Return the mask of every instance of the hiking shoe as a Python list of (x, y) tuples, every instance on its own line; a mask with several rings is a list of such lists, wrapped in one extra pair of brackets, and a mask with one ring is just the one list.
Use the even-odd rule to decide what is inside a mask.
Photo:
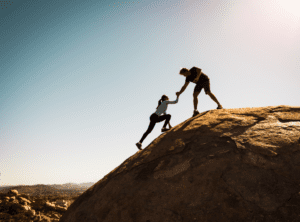
[(223, 109), (222, 105), (220, 105), (216, 108), (219, 109)]
[(194, 117), (199, 114), (198, 110), (194, 111), (193, 117)]
[(162, 130), (160, 131), (164, 132), (170, 130), (166, 128), (162, 128)]
[(143, 145), (139, 142), (137, 144), (136, 142), (136, 147), (137, 145), (138, 149), (142, 150), (141, 146)]

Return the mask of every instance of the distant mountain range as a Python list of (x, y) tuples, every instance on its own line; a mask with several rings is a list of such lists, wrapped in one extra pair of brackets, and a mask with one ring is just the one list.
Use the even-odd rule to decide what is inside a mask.
[(0, 193), (5, 193), (9, 191), (11, 189), (15, 189), (19, 191), (21, 193), (25, 193), (33, 195), (43, 194), (44, 195), (48, 194), (63, 193), (73, 193), (73, 192), (77, 193), (81, 193), (88, 189), (90, 187), (96, 183), (92, 182), (89, 182), (87, 183), (82, 183), (76, 184), (76, 183), (56, 184), (48, 184), (44, 185), (44, 184), (29, 185), (25, 185), (5, 186), (0, 186)]
[(69, 189), (84, 188), (88, 188), (95, 184), (94, 182), (91, 182), (87, 183), (80, 183), (78, 184), (74, 183), (58, 184), (46, 184), (49, 186), (53, 187), (57, 189)]

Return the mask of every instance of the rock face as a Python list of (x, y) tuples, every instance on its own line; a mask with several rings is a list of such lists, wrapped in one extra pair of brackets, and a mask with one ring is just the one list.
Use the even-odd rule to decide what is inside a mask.
[(282, 106), (213, 110), (207, 111), (187, 120), (161, 135), (147, 147), (129, 158), (102, 179), (87, 190), (75, 200), (61, 218), (59, 222), (118, 222), (122, 221), (139, 222), (163, 222), (250, 221), (300, 221), (300, 107)]

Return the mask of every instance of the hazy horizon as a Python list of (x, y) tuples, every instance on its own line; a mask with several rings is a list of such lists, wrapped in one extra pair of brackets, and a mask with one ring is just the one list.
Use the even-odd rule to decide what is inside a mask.
[(0, 185), (0, 187), (15, 186), (28, 186), (43, 185), (58, 185), (73, 184), (78, 184), (76, 185), (85, 184), (91, 184), (91, 183), (95, 184), (97, 182), (89, 182), (77, 183), (67, 182), (69, 183), (57, 184), (37, 184), (25, 185), (27, 184), (23, 185), (25, 184), (20, 185), (22, 184), (14, 185)]
[[(251, 1), (217, 0), (172, 0), (166, 1), (144, 0), (128, 2), (90, 0), (86, 1), (72, 0), (57, 1), (14, 0), (1, 2), (0, 13), (0, 131), (0, 185), (23, 185), (97, 182), (127, 159), (138, 151), (136, 144), (148, 128), (150, 115), (154, 112), (162, 95), (166, 94), (172, 102), (176, 97), (175, 93), (180, 91), (186, 79), (178, 73), (182, 67), (190, 68), (197, 65), (210, 79), (211, 91), (225, 108), (261, 107), (282, 105), (299, 106), (300, 58), (300, 3), (293, 0), (255, 0)], [(167, 113), (172, 115), (170, 123), (173, 127), (193, 116), (193, 91), (196, 84), (190, 83), (184, 93), (180, 95), (179, 102), (168, 106)], [(202, 91), (198, 97), (198, 112), (215, 109), (217, 105)], [(161, 134), (162, 122), (157, 124), (153, 130), (143, 142), (143, 149)]]

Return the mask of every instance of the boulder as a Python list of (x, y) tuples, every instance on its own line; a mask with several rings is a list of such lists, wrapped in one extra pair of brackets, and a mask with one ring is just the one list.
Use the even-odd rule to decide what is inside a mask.
[(300, 213), (300, 107), (282, 106), (271, 106), (267, 107), (213, 110), (201, 113), (174, 127), (169, 131), (161, 135), (143, 150), (137, 152), (130, 157), (78, 197), (61, 217), (60, 222), (115, 222), (124, 221), (147, 222), (235, 221), (299, 221)]
[(21, 197), (19, 197), (19, 200), (20, 204), (26, 205), (31, 204), (31, 200), (30, 202), (28, 199)]
[(51, 208), (55, 208), (55, 204), (47, 201), (45, 204), (45, 207)]
[(17, 190), (11, 190), (8, 192), (8, 196), (18, 196), (19, 195)]
[(29, 209), (25, 214), (29, 216), (30, 217), (32, 217), (36, 215), (36, 214), (35, 210), (31, 210)]
[(62, 200), (58, 200), (54, 203), (57, 205), (63, 207), (68, 207), (69, 203), (69, 201)]
[[(24, 194), (19, 194), (17, 190), (11, 190), (6, 194), (0, 194), (0, 221), (8, 221), (12, 220), (19, 221), (25, 221), (29, 220), (34, 221), (58, 221), (61, 216), (67, 209), (70, 202), (71, 201), (59, 200), (55, 202), (49, 202), (42, 199), (37, 199), (37, 201), (32, 201), (28, 200), (29, 196)], [(43, 210), (43, 214), (39, 213)]]
[(51, 210), (53, 210), (59, 212), (65, 212), (67, 210), (67, 206), (63, 207), (64, 206), (56, 205), (53, 201), (52, 203), (48, 202), (45, 203), (45, 208)]
[(10, 198), (9, 196), (9, 202), (12, 202), (16, 200), (16, 197), (15, 196), (11, 196)]

